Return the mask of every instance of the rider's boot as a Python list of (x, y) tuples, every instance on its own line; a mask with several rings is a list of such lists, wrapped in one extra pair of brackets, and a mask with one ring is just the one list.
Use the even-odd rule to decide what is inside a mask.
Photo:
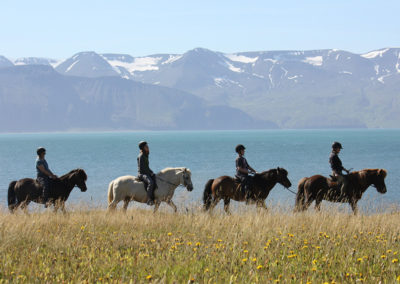
[(150, 206), (155, 204), (154, 201), (154, 190), (152, 186), (149, 186), (147, 192), (148, 199), (147, 204), (147, 205), (151, 205)]

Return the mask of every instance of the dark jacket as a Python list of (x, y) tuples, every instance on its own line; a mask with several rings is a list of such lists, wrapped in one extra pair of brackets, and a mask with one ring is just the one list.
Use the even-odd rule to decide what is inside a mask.
[(329, 162), (331, 166), (332, 171), (338, 174), (342, 175), (342, 171), (344, 170), (344, 166), (343, 168), (342, 163), (337, 153), (333, 152), (332, 152), (329, 159)]
[(137, 159), (138, 165), (138, 174), (141, 175), (147, 175), (149, 176), (153, 175), (153, 171), (149, 168), (149, 163), (148, 154), (146, 154), (143, 152), (141, 152), (138, 157)]
[(238, 156), (236, 160), (236, 176), (241, 177), (247, 177), (248, 175), (248, 174), (241, 172), (240, 172), (238, 168), (243, 168), (248, 170), (249, 168), (249, 166), (246, 159), (242, 156), (243, 157)]

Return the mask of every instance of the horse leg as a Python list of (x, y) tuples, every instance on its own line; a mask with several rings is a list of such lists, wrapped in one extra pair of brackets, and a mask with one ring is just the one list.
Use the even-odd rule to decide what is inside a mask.
[(67, 212), (65, 208), (65, 201), (62, 201), (61, 204), (60, 208), (61, 206), (61, 210), (64, 215), (68, 213)]
[(130, 200), (130, 197), (125, 197), (124, 202), (123, 208), (123, 212), (126, 213)]
[(265, 200), (257, 200), (256, 203), (256, 207), (258, 208), (262, 208), (266, 210), (268, 210), (268, 209), (264, 201)]
[(29, 206), (30, 201), (26, 201), (28, 200), (24, 201), (20, 203), (20, 207), (24, 212), (26, 215), (30, 215), (29, 214), (27, 210), (28, 204)]
[(174, 204), (172, 200), (168, 200), (167, 203), (169, 205), (172, 207), (175, 213), (177, 212), (177, 208), (175, 204)]
[(316, 199), (315, 206), (315, 210), (320, 211), (321, 209), (321, 207), (322, 199)]
[(118, 201), (114, 198), (112, 202), (110, 203), (109, 203), (108, 207), (108, 211), (110, 212), (115, 210), (119, 202), (120, 201)]
[(306, 196), (305, 201), (303, 207), (303, 209), (304, 211), (308, 209), (313, 201), (314, 201), (314, 199), (311, 195), (307, 195), (309, 196)]
[(321, 204), (323, 199), (323, 195), (321, 194), (319, 194), (315, 199), (315, 210), (320, 211), (321, 207)]
[(231, 215), (231, 213), (229, 209), (230, 199), (231, 198), (226, 197), (228, 198), (224, 198), (224, 211), (229, 215)]
[(216, 197), (212, 200), (212, 202), (209, 209), (210, 213), (212, 211), (221, 199), (222, 198)]
[(357, 201), (352, 201), (351, 200), (350, 205), (353, 211), (354, 215), (357, 215), (358, 213)]
[(153, 212), (154, 213), (156, 213), (159, 208), (159, 207), (161, 203), (161, 202), (156, 200), (155, 202), (155, 206)]

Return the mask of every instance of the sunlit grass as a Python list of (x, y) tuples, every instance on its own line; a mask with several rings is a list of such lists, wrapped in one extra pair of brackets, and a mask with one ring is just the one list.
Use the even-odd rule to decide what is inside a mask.
[(392, 283), (400, 280), (400, 213), (393, 213), (359, 216), (334, 212), (317, 213), (313, 211), (303, 214), (283, 213), (279, 210), (268, 213), (251, 211), (227, 216), (218, 212), (207, 214), (196, 210), (189, 213), (174, 214), (167, 211), (154, 214), (147, 210), (129, 209), (126, 215), (120, 212), (109, 215), (104, 211), (80, 209), (65, 215), (48, 212), (12, 215), (4, 212), (0, 214), (1, 234), (0, 244), (1, 252), (0, 279), (15, 282), (101, 282), (171, 282), (175, 280), (180, 283), (276, 282), (291, 283), (338, 283), (359, 281), (377, 283), (381, 281)]

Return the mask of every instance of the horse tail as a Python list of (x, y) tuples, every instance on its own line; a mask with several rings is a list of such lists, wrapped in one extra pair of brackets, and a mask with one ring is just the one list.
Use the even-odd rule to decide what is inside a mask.
[(8, 193), (8, 206), (10, 211), (12, 212), (17, 202), (16, 197), (15, 188), (15, 184), (16, 186), (17, 181), (13, 181), (9, 184)]
[(203, 196), (204, 209), (207, 210), (209, 209), (211, 204), (212, 198), (212, 185), (214, 181), (214, 179), (209, 179), (206, 184), (204, 189)]
[(305, 196), (305, 192), (304, 185), (308, 178), (306, 177), (304, 177), (299, 181), (298, 186), (298, 191), (296, 195), (295, 211), (300, 211), (304, 209)]
[(108, 188), (108, 203), (110, 204), (113, 200), (114, 199), (113, 192), (113, 181), (111, 181)]

